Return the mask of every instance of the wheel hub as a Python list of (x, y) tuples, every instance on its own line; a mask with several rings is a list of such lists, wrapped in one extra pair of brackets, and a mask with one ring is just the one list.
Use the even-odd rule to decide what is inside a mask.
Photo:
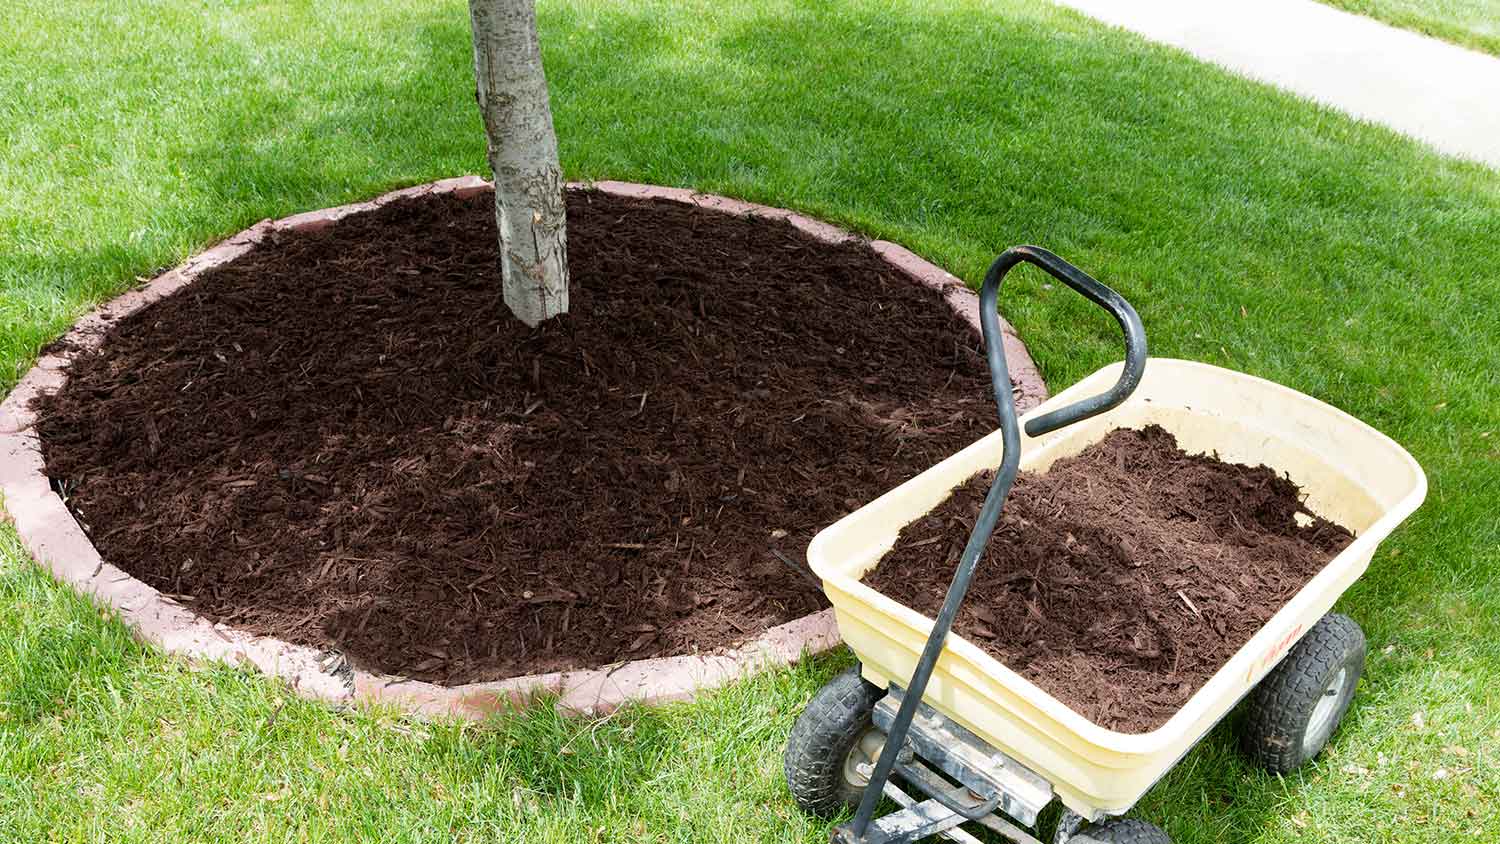
[(868, 785), (876, 762), (885, 744), (885, 733), (872, 726), (861, 733), (847, 755), (842, 768), (842, 775), (846, 783), (861, 790)]
[(1311, 753), (1321, 746), (1332, 729), (1332, 722), (1342, 695), (1348, 674), (1348, 669), (1342, 666), (1331, 679), (1315, 705), (1305, 732), (1303, 742), (1304, 750)]

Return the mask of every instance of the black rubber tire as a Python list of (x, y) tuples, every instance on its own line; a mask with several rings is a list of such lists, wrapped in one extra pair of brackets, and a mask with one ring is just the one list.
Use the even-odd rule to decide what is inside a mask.
[[(1287, 774), (1319, 755), (1337, 729), (1351, 703), (1366, 657), (1366, 640), (1358, 624), (1346, 615), (1331, 613), (1319, 620), (1290, 651), (1278, 666), (1265, 676), (1247, 698), (1246, 715), (1239, 730), (1242, 751), (1253, 761), (1273, 774)], [(1315, 709), (1342, 668), (1346, 672), (1330, 717), (1315, 736), (1307, 735)]]
[(846, 781), (843, 774), (844, 764), (855, 743), (872, 725), (871, 712), (885, 692), (862, 678), (857, 666), (834, 677), (816, 693), (795, 723), (789, 737), (784, 757), (784, 772), (790, 792), (797, 803), (804, 811), (824, 819), (832, 819), (848, 808), (856, 808), (864, 790)]
[(1117, 817), (1108, 819), (1098, 824), (1087, 824), (1078, 832), (1068, 839), (1068, 844), (1171, 844), (1171, 839), (1162, 829), (1150, 823), (1138, 819)]

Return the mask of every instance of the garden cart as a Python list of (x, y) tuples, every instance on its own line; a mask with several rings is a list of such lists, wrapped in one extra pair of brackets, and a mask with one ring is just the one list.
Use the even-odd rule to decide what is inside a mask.
[[(1350, 704), (1365, 658), (1364, 634), (1350, 618), (1329, 612), (1336, 600), (1367, 567), (1379, 543), (1422, 502), (1427, 485), (1417, 462), (1395, 442), (1350, 415), (1293, 390), (1252, 376), (1196, 362), (1148, 357), (1138, 314), (1120, 295), (1047, 250), (1025, 246), (1006, 251), (990, 267), (980, 293), (981, 327), (1001, 428), (821, 531), (809, 546), (808, 559), (833, 605), (840, 633), (860, 663), (820, 689), (792, 729), (784, 764), (792, 795), (804, 809), (829, 818), (852, 807), (853, 819), (833, 831), (833, 841), (848, 844), (902, 844), (937, 834), (956, 841), (977, 841), (962, 825), (973, 822), (1014, 841), (1034, 843), (1039, 815), (1055, 799), (1064, 807), (1054, 838), (1057, 842), (1168, 842), (1163, 830), (1123, 814), (1244, 697), (1249, 701), (1239, 728), (1241, 745), (1263, 768), (1287, 773), (1320, 753)], [(1222, 460), (1270, 466), (1302, 487), (1308, 508), (1353, 530), (1357, 536), (1266, 622), (1168, 721), (1148, 733), (1124, 734), (1093, 723), (950, 629), (1018, 470), (1038, 472), (1100, 440), (1112, 429), (1161, 425), (1190, 453), (1214, 453)], [(1112, 314), (1125, 333), (1126, 359), (1091, 375), (1017, 419), (995, 306), (1002, 277), (1022, 261), (1034, 264)], [(860, 582), (906, 527), (944, 501), (953, 489), (983, 471), (996, 473), (937, 617), (929, 618)], [(883, 796), (896, 807), (877, 817)]]

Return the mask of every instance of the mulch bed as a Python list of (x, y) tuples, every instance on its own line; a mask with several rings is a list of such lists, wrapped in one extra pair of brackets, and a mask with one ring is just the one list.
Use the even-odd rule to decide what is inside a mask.
[(350, 217), (323, 231), (281, 233), (175, 295), (120, 321), (101, 348), (74, 363), (64, 391), (41, 402), (38, 426), (50, 476), (105, 559), (212, 619), (302, 644), (338, 649), (362, 667), (451, 684), (725, 647), (824, 606), (822, 595), (797, 567), (814, 532), (981, 436), (995, 425), (979, 338), (932, 292), (891, 269), (866, 244), (824, 245), (780, 221), (738, 218), (690, 207), (577, 191), (567, 199), (573, 312), (532, 331), (510, 317), (501, 302), (492, 198), (429, 196)]
[[(1153, 425), (1142, 430), (1116, 430), (1074, 457), (1059, 460), (1044, 473), (1018, 476), (953, 629), (1096, 724), (1123, 732), (1146, 732), (1163, 724), (1353, 537), (1349, 530), (1314, 515), (1303, 506), (1298, 485), (1268, 468), (1225, 463), (1207, 455), (1187, 455), (1165, 429)], [(937, 612), (992, 479), (985, 472), (959, 488), (932, 513), (903, 528), (893, 548), (864, 579), (871, 587), (930, 616)]]

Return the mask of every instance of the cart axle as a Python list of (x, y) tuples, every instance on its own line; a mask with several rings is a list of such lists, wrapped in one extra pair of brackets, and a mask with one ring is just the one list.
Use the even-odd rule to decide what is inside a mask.
[[(989, 814), (997, 809), (1028, 826), (1035, 825), (1039, 813), (1053, 800), (1053, 789), (1048, 781), (982, 740), (963, 726), (939, 713), (924, 702), (917, 705), (906, 739), (915, 755), (929, 762), (976, 794), (997, 799), (994, 806), (978, 814)], [(888, 733), (905, 694), (899, 686), (892, 684), (889, 693), (877, 703), (872, 715), (875, 726)], [(898, 757), (897, 768), (901, 769), (909, 761)]]

